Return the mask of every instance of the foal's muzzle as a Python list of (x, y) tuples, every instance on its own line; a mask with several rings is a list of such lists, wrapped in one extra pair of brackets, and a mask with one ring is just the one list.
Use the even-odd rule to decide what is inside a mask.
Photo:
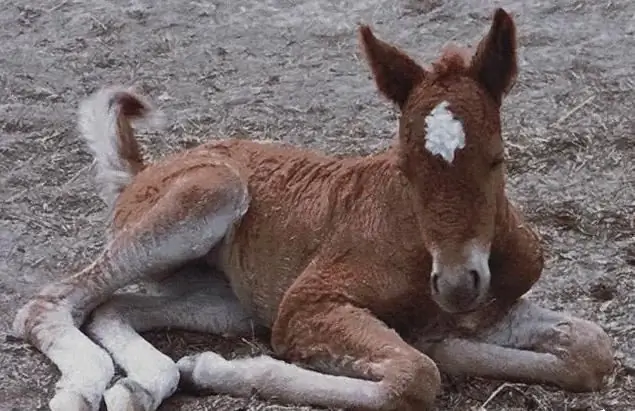
[(433, 265), (430, 280), (430, 287), (433, 300), (446, 312), (454, 313), (472, 310), (485, 301), (488, 295), (490, 283), (489, 258), (489, 252), (479, 247), (470, 246), (465, 249), (465, 261), (457, 264), (443, 264), (438, 253), (433, 256)]

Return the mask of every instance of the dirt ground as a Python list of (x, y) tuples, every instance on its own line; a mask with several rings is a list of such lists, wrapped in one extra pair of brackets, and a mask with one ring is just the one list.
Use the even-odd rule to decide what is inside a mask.
[[(438, 410), (510, 410), (635, 410), (635, 106), (635, 2), (628, 0), (531, 2), (459, 0), (191, 0), (99, 0), (42, 0), (28, 3), (0, 1), (0, 221), (0, 410), (45, 410), (59, 373), (43, 356), (29, 346), (6, 336), (16, 309), (44, 283), (73, 272), (95, 255), (101, 245), (104, 211), (91, 180), (91, 158), (77, 137), (75, 115), (78, 101), (99, 86), (119, 83), (136, 85), (156, 100), (168, 116), (168, 132), (143, 134), (149, 155), (156, 157), (203, 140), (232, 135), (288, 141), (339, 154), (373, 152), (386, 146), (395, 132), (396, 111), (378, 95), (357, 49), (355, 30), (358, 22), (371, 23), (380, 37), (404, 47), (421, 62), (429, 62), (447, 40), (473, 43), (486, 31), (493, 8), (500, 4), (515, 15), (519, 30), (521, 72), (516, 86), (504, 106), (504, 127), (510, 161), (509, 192), (543, 236), (548, 252), (547, 270), (530, 297), (551, 308), (567, 310), (600, 323), (615, 340), (617, 367), (607, 388), (598, 393), (573, 395), (546, 386), (504, 385), (497, 381), (446, 379)], [(255, 343), (186, 333), (158, 332), (147, 337), (175, 359), (186, 353), (215, 348), (225, 354), (254, 352), (260, 349)], [(293, 410), (254, 399), (238, 399), (225, 396), (194, 397), (178, 394), (163, 405), (160, 410)]]

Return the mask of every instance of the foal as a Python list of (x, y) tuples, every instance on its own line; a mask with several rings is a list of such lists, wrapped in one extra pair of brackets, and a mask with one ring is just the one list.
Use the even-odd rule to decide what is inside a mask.
[[(420, 66), (400, 50), (376, 38), (368, 26), (360, 27), (359, 39), (380, 92), (401, 108), (398, 137), (391, 148), (373, 156), (339, 159), (290, 146), (231, 140), (207, 143), (148, 165), (142, 160), (130, 121), (151, 115), (150, 103), (127, 89), (103, 89), (81, 104), (79, 124), (99, 164), (103, 197), (112, 210), (108, 242), (100, 256), (84, 270), (44, 288), (17, 313), (14, 332), (31, 342), (55, 363), (62, 375), (49, 407), (55, 411), (97, 410), (103, 397), (108, 410), (154, 410), (183, 383), (192, 388), (242, 396), (252, 393), (290, 403), (369, 410), (429, 410), (440, 388), (440, 371), (520, 381), (552, 383), (571, 390), (595, 390), (612, 367), (612, 349), (607, 335), (595, 324), (537, 307), (522, 297), (541, 275), (543, 261), (539, 241), (508, 200), (504, 190), (504, 157), (499, 107), (517, 76), (515, 24), (507, 12), (497, 9), (489, 31), (471, 57), (458, 49), (446, 51), (428, 70)], [(252, 323), (271, 331), (271, 344), (279, 359), (264, 356), (227, 361), (212, 351), (184, 358), (176, 364), (137, 334), (150, 328), (171, 327), (223, 334), (251, 335)], [(158, 295), (113, 295), (122, 286), (140, 280), (153, 282), (163, 291)], [(114, 371), (113, 359), (128, 375), (107, 389)], [(192, 262), (203, 262), (213, 267), (200, 276), (190, 270)], [(86, 321), (88, 337), (77, 328)]]

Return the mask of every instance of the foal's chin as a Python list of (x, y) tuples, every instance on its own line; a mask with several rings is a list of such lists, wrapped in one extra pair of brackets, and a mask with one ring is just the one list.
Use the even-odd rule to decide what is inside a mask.
[(489, 303), (490, 299), (488, 297), (489, 295), (486, 291), (477, 295), (474, 299), (468, 300), (458, 300), (447, 297), (443, 295), (436, 295), (432, 297), (433, 300), (442, 311), (449, 314), (466, 314), (475, 311)]

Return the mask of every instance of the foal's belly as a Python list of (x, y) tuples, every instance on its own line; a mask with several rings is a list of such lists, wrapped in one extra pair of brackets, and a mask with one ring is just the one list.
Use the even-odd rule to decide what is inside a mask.
[(278, 281), (273, 281), (274, 284), (264, 284), (266, 278), (272, 277), (272, 273), (262, 272), (265, 270), (256, 270), (247, 272), (233, 268), (223, 269), (223, 270), (230, 283), (232, 290), (244, 308), (250, 312), (256, 322), (261, 325), (270, 328), (275, 321), (278, 311), (279, 305), (288, 287), (286, 287)]
[(271, 327), (276, 319), (280, 302), (289, 288), (303, 271), (301, 264), (290, 264), (289, 258), (285, 259), (284, 253), (276, 253), (272, 250), (255, 250), (234, 241), (230, 238), (220, 247), (215, 256), (214, 263), (225, 275), (229, 282), (234, 293), (244, 308), (249, 311), (255, 320), (262, 326)]
[(282, 211), (276, 212), (273, 207), (260, 201), (255, 193), (255, 199), (242, 219), (226, 236), (218, 251), (217, 266), (225, 273), (235, 294), (245, 309), (250, 310), (255, 319), (265, 326), (272, 326), (277, 316), (279, 305), (287, 291), (302, 274), (319, 252), (321, 241), (314, 230), (305, 228), (298, 218), (289, 218), (289, 213)]

